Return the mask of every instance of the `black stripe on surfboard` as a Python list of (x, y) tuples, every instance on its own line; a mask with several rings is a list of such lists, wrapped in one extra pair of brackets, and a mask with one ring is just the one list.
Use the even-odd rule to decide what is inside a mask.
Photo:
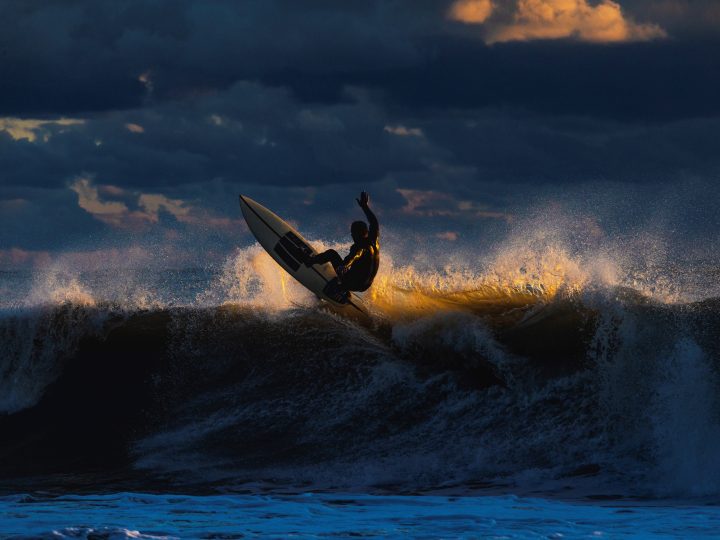
[[(269, 225), (259, 213), (244, 199), (243, 195), (239, 195), (240, 200), (246, 204), (246, 205), (261, 222), (280, 239), (284, 235), (279, 234), (273, 227)], [(313, 266), (309, 267), (320, 277), (324, 280), (326, 284), (331, 280), (329, 280)], [(353, 303), (352, 300), (348, 300), (349, 304), (362, 313), (365, 314), (363, 310)]]

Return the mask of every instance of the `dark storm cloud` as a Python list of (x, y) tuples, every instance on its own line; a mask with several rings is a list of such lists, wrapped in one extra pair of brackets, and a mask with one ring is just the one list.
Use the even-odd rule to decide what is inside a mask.
[[(78, 205), (79, 194), (69, 188), (81, 177), (99, 188), (100, 197), (127, 205), (127, 214), (138, 211), (140, 194), (162, 194), (208, 216), (237, 216), (237, 191), (256, 193), (267, 203), (301, 217), (304, 207), (330, 210), (322, 227), (347, 227), (338, 217), (354, 209), (353, 192), (368, 187), (397, 220), (428, 219), (408, 210), (408, 197), (430, 201), (438, 191), (441, 203), (472, 208), (460, 217), (468, 222), (506, 211), (510, 199), (532, 199), (533, 188), (600, 179), (650, 184), (690, 174), (716, 178), (720, 170), (720, 100), (720, 48), (713, 2), (623, 0), (622, 11), (639, 24), (659, 24), (669, 37), (646, 42), (584, 43), (578, 38), (487, 44), (483, 27), (447, 20), (451, 1), (419, 0), (349, 2), (278, 0), (230, 1), (11, 0), (0, 3), (0, 206), (0, 248), (22, 243), (47, 249), (63, 238), (79, 238), (84, 230), (103, 235), (112, 227)], [(18, 118), (55, 121), (64, 116), (83, 121), (71, 124), (50, 123), (30, 128), (32, 138), (7, 128)], [(161, 206), (154, 225), (190, 232), (200, 220), (181, 224)], [(510, 22), (517, 2), (497, 3), (501, 21)]]
[(304, 70), (366, 69), (401, 65), (413, 60), (414, 48), (406, 39), (407, 23), (391, 32), (392, 21), (386, 21), (377, 4), (369, 3), (368, 8), (340, 7), (340, 3), (319, 3), (308, 8), (289, 2), (255, 1), (241, 2), (212, 0), (207, 2), (173, 1), (69, 1), (45, 2), (30, 0), (26, 2), (4, 2), (0, 8), (0, 48), (3, 58), (0, 68), (0, 114), (70, 113), (137, 106), (147, 90), (138, 79), (143, 73), (151, 74), (154, 98), (179, 98), (228, 86), (239, 80), (261, 77), (263, 73), (299, 67)]
[(625, 11), (639, 19), (648, 20), (655, 22), (667, 30), (672, 37), (679, 39), (717, 38), (720, 25), (720, 4), (715, 0), (622, 0), (621, 3)]
[(634, 124), (590, 118), (538, 116), (504, 111), (483, 111), (473, 114), (436, 117), (421, 125), (428, 139), (438, 146), (451, 150), (454, 166), (474, 169), (476, 180), (565, 184), (583, 180), (611, 179), (629, 182), (650, 183), (688, 174), (716, 176), (720, 173), (720, 140), (713, 135), (720, 127), (720, 119), (694, 119), (660, 123)]
[[(80, 2), (11, 1), (0, 3), (0, 114), (24, 116), (42, 114), (54, 115), (85, 111), (100, 111), (114, 108), (136, 106), (141, 103), (145, 90), (129, 62), (119, 52), (83, 37), (81, 12), (85, 9)], [(88, 20), (88, 26), (102, 23)]]
[[(718, 101), (714, 97), (720, 90), (720, 44), (706, 35), (704, 43), (691, 43), (673, 38), (673, 5), (693, 21), (714, 9), (707, 3), (704, 11), (686, 2), (664, 2), (663, 10), (639, 1), (623, 3), (639, 19), (647, 20), (647, 13), (665, 13), (671, 39), (645, 43), (581, 44), (571, 40), (485, 45), (479, 28), (448, 22), (446, 15), (451, 2), (358, 2), (222, 1), (73, 1), (43, 2), (5, 2), (0, 12), (3, 60), (0, 67), (0, 115), (65, 114), (140, 106), (144, 99), (187, 98), (229, 87), (236, 82), (249, 79), (292, 89), (296, 97), (305, 102), (337, 102), (347, 98), (346, 86), (369, 87), (387, 96), (395, 107), (469, 108), (507, 106), (554, 114), (583, 114), (632, 120), (676, 118), (718, 113)], [(145, 73), (152, 86), (144, 85), (138, 78)]]
[(471, 109), (489, 107), (509, 107), (550, 114), (583, 115), (633, 121), (654, 121), (720, 114), (720, 103), (715, 97), (720, 91), (720, 42), (686, 43), (678, 42), (616, 44), (599, 45), (550, 41), (539, 43), (509, 43), (487, 47), (483, 43), (454, 40), (444, 40), (434, 48), (434, 55), (421, 69), (401, 70), (377, 74), (366, 83), (385, 88), (395, 106), (405, 108)]
[(457, 192), (471, 188), (474, 181), (566, 183), (581, 180), (607, 178), (647, 182), (683, 173), (714, 174), (720, 169), (720, 140), (712, 135), (720, 128), (720, 120), (711, 118), (637, 124), (578, 117), (557, 117), (496, 109), (445, 111), (430, 108), (420, 111), (389, 111), (360, 92), (338, 104), (299, 103), (287, 90), (267, 88), (259, 84), (240, 83), (227, 90), (191, 100), (170, 102), (149, 108), (117, 112), (86, 120), (83, 124), (38, 129), (34, 142), (0, 133), (1, 184), (59, 188), (69, 185), (77, 176), (91, 176), (95, 182), (151, 192), (167, 192), (174, 187), (216, 180), (236, 185), (323, 186), (336, 183), (361, 186), (391, 178), (397, 186), (431, 189), (439, 185)]
[(184, 102), (172, 102), (149, 109), (121, 112), (93, 119), (51, 135), (47, 141), (14, 140), (8, 135), (0, 134), (0, 164), (5, 172), (2, 183), (55, 186), (68, 182), (69, 177), (86, 172), (95, 174), (102, 183), (130, 186), (154, 187), (211, 180), (216, 177), (238, 182), (271, 183), (277, 185), (315, 185), (341, 181), (348, 182), (379, 178), (388, 171), (420, 169), (424, 160), (439, 159), (448, 152), (428, 144), (423, 137), (393, 135), (385, 130), (386, 114), (376, 106), (359, 98), (350, 103), (310, 106), (299, 106), (286, 91), (241, 82), (224, 92)]

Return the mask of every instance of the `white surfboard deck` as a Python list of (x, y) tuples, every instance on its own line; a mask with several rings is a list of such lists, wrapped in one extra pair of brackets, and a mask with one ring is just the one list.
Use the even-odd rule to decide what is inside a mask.
[(348, 304), (342, 304), (333, 300), (322, 292), (328, 282), (337, 276), (331, 264), (315, 265), (308, 267), (303, 264), (301, 253), (314, 255), (318, 252), (292, 227), (286, 222), (267, 208), (246, 196), (240, 195), (240, 205), (242, 213), (250, 230), (267, 253), (286, 271), (301, 284), (335, 309), (341, 312), (369, 314), (358, 295), (350, 292), (350, 300)]

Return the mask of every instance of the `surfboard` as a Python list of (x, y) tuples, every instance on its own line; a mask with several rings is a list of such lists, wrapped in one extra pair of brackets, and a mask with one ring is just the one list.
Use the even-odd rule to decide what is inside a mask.
[(303, 261), (309, 256), (317, 254), (316, 250), (303, 238), (301, 234), (269, 209), (248, 197), (240, 195), (240, 205), (243, 216), (249, 228), (259, 243), (276, 262), (288, 273), (301, 284), (339, 312), (360, 313), (367, 316), (368, 312), (359, 296), (351, 292), (347, 305), (335, 301), (326, 295), (323, 291), (328, 282), (337, 276), (331, 264), (315, 265), (307, 268)]

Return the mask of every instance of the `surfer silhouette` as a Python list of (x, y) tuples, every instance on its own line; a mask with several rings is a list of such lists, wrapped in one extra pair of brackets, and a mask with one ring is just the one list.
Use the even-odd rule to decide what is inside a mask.
[(371, 286), (379, 267), (379, 224), (375, 215), (369, 207), (369, 196), (367, 192), (362, 192), (356, 201), (365, 214), (370, 226), (363, 221), (354, 221), (351, 226), (351, 234), (353, 241), (349, 254), (343, 259), (336, 251), (331, 249), (324, 252), (308, 258), (304, 263), (308, 267), (317, 264), (331, 263), (338, 276), (330, 281), (324, 289), (325, 294), (337, 301), (342, 303), (347, 302), (349, 291), (365, 291)]

